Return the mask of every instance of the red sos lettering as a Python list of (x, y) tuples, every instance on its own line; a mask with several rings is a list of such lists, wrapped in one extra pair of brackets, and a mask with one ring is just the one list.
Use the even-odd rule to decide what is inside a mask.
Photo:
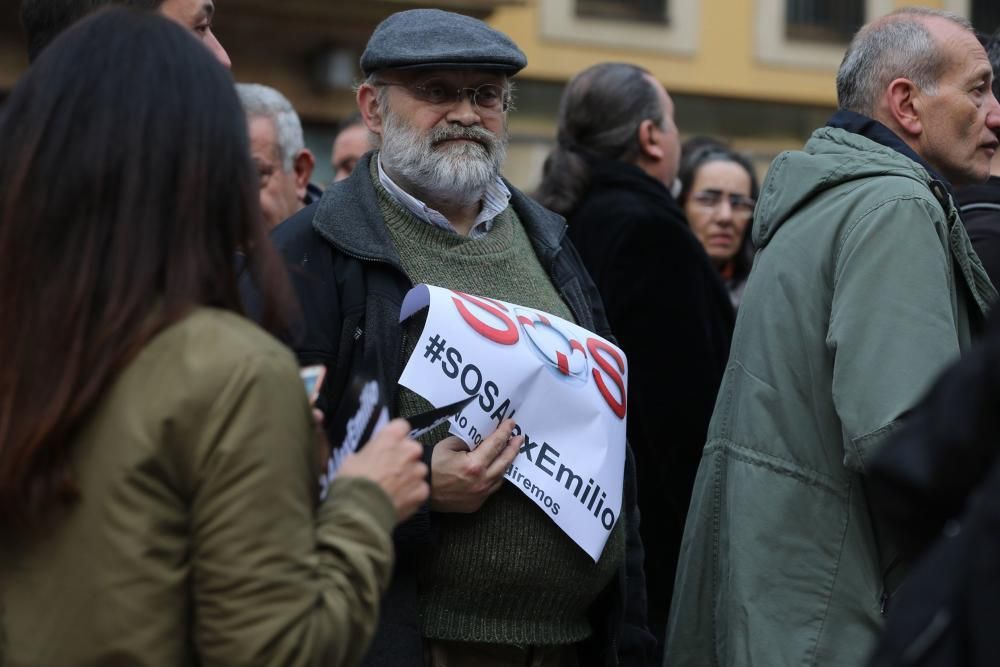
[[(502, 345), (515, 345), (519, 340), (518, 327), (508, 313), (508, 309), (500, 302), (484, 297), (475, 297), (452, 289), (453, 295), (452, 300), (460, 316), (475, 332), (487, 339)], [(626, 412), (626, 389), (623, 374), (625, 370), (625, 361), (618, 350), (603, 340), (588, 337), (586, 347), (589, 356), (602, 372), (592, 368), (592, 374), (597, 389), (613, 413), (620, 419), (624, 419)], [(500, 327), (485, 322), (476, 315), (465, 302), (469, 303), (481, 312), (490, 315), (493, 320), (500, 323)], [(558, 370), (565, 375), (568, 369), (568, 360), (563, 353), (557, 353)], [(569, 343), (571, 349), (582, 351), (582, 345), (577, 341), (570, 338)], [(621, 400), (617, 399), (605, 380), (605, 375), (616, 388)], [(539, 315), (540, 321), (547, 323), (543, 316)], [(534, 325), (530, 320), (527, 324)]]
[[(476, 332), (489, 340), (502, 345), (515, 345), (519, 339), (519, 334), (515, 323), (506, 313), (507, 309), (503, 304), (491, 299), (474, 297), (458, 291), (452, 290), (457, 296), (452, 299), (461, 317)], [(471, 312), (462, 300), (467, 301), (500, 321), (502, 328), (492, 326), (484, 322)]]
[[(587, 348), (590, 356), (616, 387), (621, 398), (620, 403), (609, 389), (602, 374), (596, 369), (591, 370), (598, 390), (610, 408), (619, 419), (624, 419), (626, 412), (626, 388), (622, 374), (625, 370), (624, 360), (618, 350), (603, 340), (591, 338), (587, 339)], [(610, 356), (615, 366), (603, 355), (605, 353)]]

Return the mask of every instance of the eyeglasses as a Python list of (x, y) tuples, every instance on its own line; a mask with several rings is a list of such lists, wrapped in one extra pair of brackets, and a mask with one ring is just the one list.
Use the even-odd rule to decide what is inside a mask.
[(488, 111), (498, 111), (507, 112), (510, 106), (510, 95), (504, 87), (496, 84), (483, 84), (475, 88), (463, 87), (456, 90), (450, 87), (448, 82), (433, 80), (418, 84), (384, 81), (376, 81), (374, 85), (387, 86), (398, 86), (404, 88), (415, 98), (433, 105), (440, 105), (460, 103), (463, 98), (468, 98), (475, 108)]
[(714, 190), (710, 189), (697, 192), (692, 195), (692, 199), (701, 206), (707, 209), (717, 209), (722, 203), (724, 198), (727, 199), (732, 212), (733, 217), (739, 219), (747, 219), (752, 217), (756, 201), (753, 198), (742, 195), (725, 193), (719, 190)]

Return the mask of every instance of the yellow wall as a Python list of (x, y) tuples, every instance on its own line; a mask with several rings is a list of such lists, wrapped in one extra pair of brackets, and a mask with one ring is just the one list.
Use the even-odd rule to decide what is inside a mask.
[[(499, 9), (490, 20), (491, 24), (509, 35), (527, 53), (529, 64), (522, 76), (545, 80), (564, 81), (591, 64), (610, 60), (631, 62), (647, 68), (672, 92), (819, 105), (835, 105), (834, 68), (811, 69), (770, 65), (759, 62), (755, 52), (756, 0), (700, 0), (700, 32), (696, 53), (691, 57), (639, 50), (569, 43), (542, 37), (538, 4), (542, 0), (530, 0), (526, 5)], [(943, 9), (944, 0), (893, 0), (895, 7), (919, 5)]]

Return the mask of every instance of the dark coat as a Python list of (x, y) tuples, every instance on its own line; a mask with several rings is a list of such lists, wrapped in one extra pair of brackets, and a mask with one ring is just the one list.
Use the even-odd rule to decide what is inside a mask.
[(629, 359), (629, 396), (628, 437), (635, 453), (640, 509), (643, 519), (640, 530), (646, 552), (645, 567), (651, 629), (662, 642), (672, 594), (674, 574), (692, 488), (727, 359), (735, 315), (725, 286), (668, 190), (637, 167), (621, 162), (592, 160), (590, 184), (585, 195), (569, 217), (570, 234), (605, 303), (611, 329)]
[(981, 260), (994, 286), (1000, 285), (1000, 177), (992, 176), (986, 183), (962, 188), (956, 191), (956, 203), (960, 210), (960, 214), (974, 248)]
[[(333, 377), (324, 382), (325, 396), (335, 395), (361, 365), (379, 367), (381, 384), (391, 390), (390, 407), (395, 413), (399, 379), (406, 361), (402, 356), (402, 328), (398, 319), (403, 296), (412, 287), (381, 216), (370, 176), (369, 155), (361, 160), (349, 178), (331, 185), (317, 204), (306, 208), (276, 228), (271, 236), (288, 263), (304, 319), (293, 346), (302, 364), (326, 363)], [(626, 461), (623, 502), (628, 508), (626, 562), (590, 611), (594, 633), (581, 653), (582, 665), (650, 665), (654, 642), (646, 627), (642, 545), (639, 537), (634, 466), (630, 451)], [(434, 514), (425, 507), (395, 532), (396, 567), (390, 588), (382, 604), (378, 630), (364, 664), (391, 667), (420, 666), (424, 660), (417, 608), (417, 552), (434, 539)], [(601, 300), (567, 237), (564, 219), (543, 208), (508, 184), (512, 194), (511, 204), (519, 217), (543, 267), (580, 326), (610, 338)], [(424, 454), (429, 467), (430, 447)]]
[(971, 667), (995, 665), (1000, 654), (1000, 636), (996, 631), (1000, 610), (1000, 438), (1000, 312), (993, 313), (984, 340), (944, 375), (898, 435), (877, 455), (870, 469), (869, 492), (885, 523), (897, 528), (897, 540), (907, 547), (907, 556), (920, 558), (888, 606), (887, 626), (872, 664), (876, 667), (912, 665), (925, 667), (959, 665)]

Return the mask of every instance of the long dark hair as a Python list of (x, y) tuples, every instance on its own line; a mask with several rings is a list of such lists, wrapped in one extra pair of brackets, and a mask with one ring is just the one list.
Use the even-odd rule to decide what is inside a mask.
[[(745, 169), (750, 181), (750, 195), (755, 201), (759, 194), (759, 183), (752, 163), (746, 156), (711, 138), (697, 137), (686, 141), (682, 148), (682, 155), (678, 172), (681, 189), (678, 201), (683, 209), (692, 193), (692, 188), (698, 172), (702, 166), (711, 162), (732, 162)], [(751, 236), (751, 220), (744, 232), (740, 248), (733, 260), (733, 278), (739, 281), (745, 279), (749, 274), (752, 265), (753, 251)]]
[(289, 289), (279, 258), (267, 239), (259, 208), (258, 179), (250, 159), (245, 119), (230, 75), (186, 29), (152, 12), (117, 8), (100, 12), (71, 28), (49, 46), (14, 88), (0, 116), (0, 346), (4, 361), (0, 366), (0, 529), (23, 527), (76, 494), (68, 463), (74, 432), (122, 368), (157, 333), (201, 304), (240, 312), (235, 256), (238, 248), (246, 251), (245, 269), (253, 274), (263, 295), (269, 323), (277, 321)]
[(556, 146), (544, 162), (542, 182), (535, 196), (544, 206), (565, 216), (574, 210), (589, 182), (589, 168), (585, 156), (630, 162), (639, 155), (638, 129), (644, 120), (651, 120), (657, 124), (663, 123), (663, 110), (656, 90), (647, 78), (649, 73), (641, 67), (624, 63), (601, 63), (578, 73), (568, 84), (560, 102)]

